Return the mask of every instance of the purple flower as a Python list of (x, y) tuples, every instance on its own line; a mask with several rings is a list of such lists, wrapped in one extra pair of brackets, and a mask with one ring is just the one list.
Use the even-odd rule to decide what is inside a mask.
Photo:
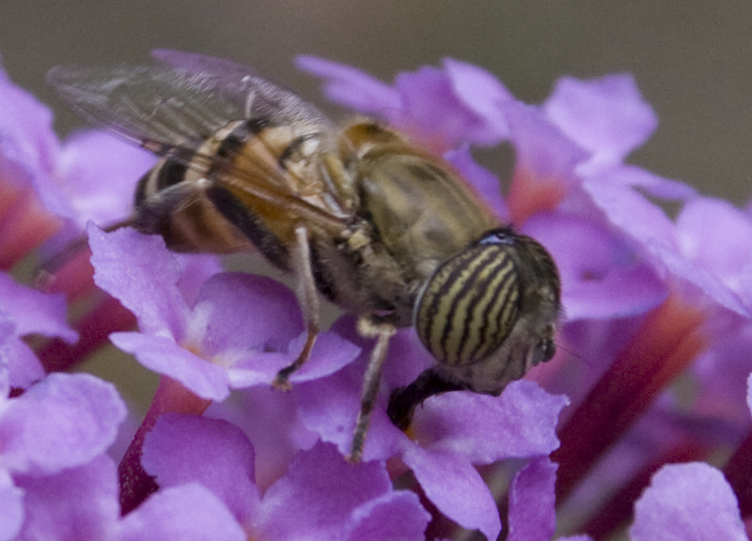
[(546, 457), (541, 457), (532, 460), (520, 470), (516, 474), (512, 482), (509, 495), (509, 541), (545, 541), (552, 538), (556, 524), (556, 519), (554, 509), (555, 502), (554, 485), (557, 466)]
[(102, 223), (114, 222), (127, 216), (130, 212), (135, 184), (138, 179), (154, 162), (154, 158), (145, 152), (102, 132), (87, 131), (74, 134), (62, 144), (52, 130), (52, 116), (48, 108), (22, 89), (16, 86), (0, 70), (0, 100), (4, 105), (0, 118), (0, 191), (3, 196), (0, 213), (3, 218), (2, 266), (7, 269), (26, 253), (57, 233), (56, 237), (48, 242), (47, 253), (57, 251), (80, 232), (90, 218)]
[(226, 507), (208, 490), (200, 484), (193, 483), (178, 487), (165, 489), (151, 496), (141, 507), (122, 519), (116, 539), (124, 541), (139, 541), (149, 539), (179, 539), (189, 541), (210, 539), (218, 541), (243, 541), (247, 539), (240, 525), (235, 521)]
[[(178, 260), (166, 250), (163, 240), (156, 236), (145, 236), (127, 228), (107, 234), (90, 225), (89, 232), (96, 283), (119, 300), (137, 316), (140, 332), (116, 333), (110, 336), (117, 347), (133, 354), (146, 367), (180, 382), (199, 397), (211, 400), (224, 400), (232, 388), (242, 388), (261, 384), (270, 385), (279, 370), (294, 361), (305, 339), (301, 315), (292, 292), (272, 280), (245, 274), (224, 273), (216, 275), (204, 284), (191, 307), (177, 285), (184, 278)], [(360, 350), (333, 334), (322, 332), (306, 365), (292, 376), (291, 382), (303, 381), (328, 375), (354, 359)]]
[(0, 272), (0, 366), (6, 366), (9, 373), (9, 386), (23, 388), (44, 377), (44, 370), (31, 348), (22, 339), (34, 334), (50, 337), (57, 336), (69, 342), (77, 341), (78, 335), (66, 324), (66, 304), (62, 295), (48, 295), (16, 283), (6, 274)]
[[(650, 485), (635, 503), (635, 519), (629, 530), (629, 541), (698, 540), (715, 539), (746, 540), (745, 530), (733, 492), (719, 471), (704, 463), (690, 463), (665, 466), (652, 477)], [(551, 539), (555, 528), (554, 501), (554, 486), (556, 466), (546, 458), (533, 460), (517, 473), (510, 489), (509, 515), (510, 525), (508, 540), (513, 541), (545, 541)], [(590, 536), (579, 535), (559, 539), (570, 541), (590, 541)]]
[[(627, 74), (585, 81), (565, 77), (541, 105), (523, 104), (485, 70), (454, 60), (397, 76), (392, 86), (347, 66), (305, 56), (300, 66), (324, 78), (327, 95), (365, 113), (379, 116), (453, 164), (502, 221), (541, 241), (556, 259), (561, 276), (564, 311), (557, 357), (495, 397), (459, 392), (430, 397), (418, 408), (407, 434), (392, 425), (384, 411), (391, 390), (408, 384), (433, 361), (409, 328), (392, 339), (361, 465), (346, 462), (372, 342), (357, 335), (352, 316), (345, 316), (319, 337), (309, 362), (292, 376), (292, 393), (269, 389), (276, 372), (297, 357), (306, 334), (294, 293), (269, 278), (221, 272), (214, 257), (171, 255), (161, 240), (124, 229), (110, 233), (88, 226), (96, 283), (135, 315), (139, 330), (111, 334), (111, 341), (162, 376), (152, 405), (119, 467), (104, 455), (125, 412), (110, 386), (88, 376), (46, 375), (42, 369), (77, 364), (113, 330), (123, 331), (131, 319), (113, 321), (115, 300), (103, 300), (61, 271), (51, 287), (81, 301), (73, 314), (95, 307), (74, 324), (84, 346), (60, 347), (60, 339), (76, 339), (65, 321), (63, 298), (32, 292), (0, 276), (0, 472), (0, 539), (33, 538), (139, 539), (148, 537), (233, 539), (258, 538), (411, 539), (456, 537), (458, 525), (494, 539), (505, 528), (510, 540), (547, 540), (558, 528), (599, 538), (631, 523), (630, 539), (743, 538), (742, 518), (752, 514), (748, 479), (752, 477), (752, 438), (744, 384), (751, 369), (749, 215), (718, 199), (699, 196), (692, 188), (623, 162), (656, 129), (656, 116)], [(0, 265), (11, 266), (64, 225), (64, 231), (47, 243), (50, 250), (91, 219), (105, 226), (127, 214), (133, 184), (154, 159), (96, 132), (80, 132), (61, 144), (51, 130), (49, 110), (3, 77), (0, 81)], [(472, 160), (472, 145), (512, 144), (517, 159), (508, 191), (501, 193), (499, 179)], [(191, 69), (217, 69), (226, 79), (248, 72), (241, 66), (196, 55), (161, 51), (160, 60)], [(736, 444), (739, 448), (721, 473), (697, 461)], [(677, 395), (669, 385), (680, 374), (694, 393)], [(652, 201), (671, 200), (680, 207), (674, 220)], [(509, 504), (508, 520), (502, 525), (499, 509)]]
[[(592, 456), (572, 444), (575, 440), (587, 441), (623, 422), (628, 426), (633, 416), (617, 422), (601, 412), (605, 409), (634, 401), (641, 410), (650, 402), (641, 379), (615, 393), (614, 385), (630, 373), (639, 373), (642, 358), (666, 359), (652, 382), (668, 382), (702, 351), (713, 352), (747, 332), (749, 271), (744, 233), (749, 220), (727, 204), (699, 198), (692, 188), (625, 164), (621, 161), (654, 130), (656, 122), (652, 110), (640, 97), (630, 77), (618, 76), (587, 82), (564, 79), (541, 109), (511, 99), (495, 101), (491, 116), (508, 127), (506, 136), (516, 150), (517, 162), (507, 205), (512, 219), (522, 230), (540, 240), (554, 255), (562, 273), (563, 301), (569, 322), (563, 333), (589, 348), (586, 361), (602, 363), (603, 369), (586, 368), (589, 384), (576, 377), (560, 378), (567, 365), (542, 367), (541, 381), (571, 381), (569, 387), (560, 383), (555, 388), (591, 405), (593, 415), (600, 415), (604, 427), (583, 434), (580, 423), (571, 426), (564, 446), (574, 454), (555, 453), (567, 462), (564, 473), (571, 469), (570, 456), (592, 461)], [(698, 381), (702, 392), (696, 413), (708, 413), (708, 406), (722, 400), (736, 404), (736, 413), (741, 409), (739, 385), (745, 378), (729, 374), (727, 356), (715, 355), (715, 366), (725, 373), (716, 380), (706, 370)], [(664, 398), (657, 403), (664, 420), (673, 418), (677, 433), (698, 437), (690, 418)], [(312, 70), (331, 79), (336, 99), (342, 99), (350, 83), (354, 91), (363, 78), (328, 68)], [(639, 192), (686, 203), (675, 223)], [(586, 400), (585, 393), (614, 358), (618, 360)], [(437, 114), (450, 106), (433, 95), (422, 106), (434, 105)], [(740, 374), (752, 368), (749, 359), (737, 356)], [(589, 424), (590, 414), (582, 410), (571, 415)], [(670, 446), (665, 430), (659, 448), (666, 452)], [(653, 336), (649, 330), (665, 326), (668, 332)], [(492, 87), (481, 84), (475, 89), (482, 95)], [(443, 140), (463, 141), (460, 127), (453, 138)], [(726, 391), (732, 387), (736, 382), (733, 400)], [(395, 114), (372, 111), (392, 119)], [(409, 115), (409, 108), (402, 106), (401, 114)], [(614, 318), (631, 318), (620, 324)], [(729, 419), (727, 406), (722, 418)]]
[(348, 464), (333, 446), (318, 444), (308, 451), (301, 451), (288, 469), (286, 474), (261, 495), (255, 483), (253, 448), (245, 435), (235, 426), (225, 421), (189, 416), (165, 415), (159, 420), (144, 444), (144, 465), (162, 487), (173, 487), (196, 481), (210, 489), (230, 510), (250, 538), (277, 539), (421, 539), (430, 516), (421, 506), (416, 495), (410, 492), (393, 490), (383, 462), (372, 462), (355, 466)]
[(52, 115), (48, 108), (22, 89), (14, 85), (4, 73), (0, 73), (0, 100), (13, 106), (5, 107), (0, 115), (0, 131), (3, 135), (0, 145), (0, 175), (4, 181), (31, 185), (50, 211), (59, 216), (73, 221), (80, 232), (88, 220), (92, 219), (100, 223), (121, 219), (130, 213), (135, 182), (155, 161), (151, 155), (103, 132), (87, 131), (76, 132), (61, 144), (52, 128)]
[(692, 540), (715, 539), (738, 540), (746, 540), (745, 529), (740, 517), (735, 497), (720, 471), (704, 463), (688, 463), (679, 465), (667, 465), (653, 477), (650, 487), (635, 504), (635, 521), (629, 531), (631, 541)]
[(325, 92), (329, 98), (362, 112), (382, 117), (395, 126), (404, 130), (437, 152), (443, 153), (464, 141), (483, 145), (496, 144), (507, 136), (507, 126), (503, 119), (492, 114), (499, 103), (513, 98), (508, 90), (489, 73), (478, 67), (452, 59), (445, 59), (443, 69), (424, 67), (413, 73), (399, 73), (393, 88), (354, 68), (315, 57), (300, 56), (297, 64), (303, 69), (326, 79)]
[[(3, 443), (0, 453), (0, 475), (4, 505), (0, 506), (0, 524), (5, 524), (2, 539), (12, 539), (20, 529), (44, 536), (43, 531), (62, 527), (63, 523), (50, 518), (50, 514), (65, 519), (68, 525), (76, 524), (80, 518), (66, 514), (71, 510), (60, 498), (60, 487), (72, 488), (101, 482), (96, 474), (92, 475), (90, 470), (97, 467), (95, 462), (109, 459), (99, 458), (115, 439), (118, 427), (126, 415), (125, 406), (113, 386), (87, 374), (68, 375), (53, 374), (29, 388), (21, 395), (15, 398), (0, 397), (0, 439)], [(84, 514), (102, 511), (101, 507), (80, 510)], [(69, 510), (59, 515), (53, 512), (54, 508)], [(117, 511), (116, 500), (112, 498), (112, 510)], [(90, 472), (82, 478), (78, 475), (85, 470)]]
[[(480, 529), (490, 540), (498, 536), (501, 526), (493, 497), (473, 465), (483, 465), (506, 459), (547, 455), (559, 445), (554, 432), (559, 412), (567, 403), (566, 397), (550, 395), (533, 383), (522, 381), (510, 384), (499, 398), (466, 393), (450, 393), (429, 398), (417, 411), (408, 437), (391, 424), (385, 413), (386, 399), (392, 389), (408, 384), (432, 361), (412, 331), (404, 331), (393, 337), (385, 367), (381, 402), (374, 414), (363, 456), (364, 460), (386, 460), (397, 455), (412, 471), (425, 494), (445, 515), (466, 528)], [(363, 355), (359, 360), (331, 377), (301, 385), (293, 391), (297, 396), (303, 423), (311, 430), (318, 432), (324, 441), (335, 443), (343, 454), (348, 453), (358, 407), (360, 387), (368, 355)], [(357, 343), (365, 342), (356, 335), (351, 321), (341, 321), (336, 327), (339, 332)]]

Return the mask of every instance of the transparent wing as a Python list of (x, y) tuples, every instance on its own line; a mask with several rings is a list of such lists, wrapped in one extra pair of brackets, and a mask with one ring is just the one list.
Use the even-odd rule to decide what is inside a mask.
[(259, 74), (252, 67), (234, 62), (229, 60), (196, 53), (191, 53), (169, 49), (156, 49), (151, 52), (152, 57), (162, 64), (194, 73), (203, 72), (211, 73), (226, 83), (230, 84), (234, 81), (247, 76), (255, 77)]
[(210, 57), (183, 53), (173, 57), (175, 63), (205, 71), (193, 71), (173, 66), (143, 66), (123, 65), (115, 67), (58, 66), (49, 71), (47, 80), (59, 98), (76, 113), (91, 123), (112, 130), (136, 144), (162, 154), (174, 147), (194, 148), (201, 141), (231, 121), (261, 117), (274, 124), (296, 126), (309, 130), (326, 132), (333, 129), (331, 122), (316, 108), (293, 93), (247, 72), (247, 68), (227, 61), (209, 62)]
[[(162, 60), (176, 65), (153, 66), (127, 65), (108, 67), (59, 66), (48, 72), (48, 82), (60, 99), (76, 113), (92, 124), (108, 129), (132, 142), (157, 154), (193, 167), (207, 169), (218, 156), (196, 154), (204, 140), (231, 122), (246, 119), (262, 119), (271, 125), (288, 127), (292, 136), (317, 134), (325, 139), (334, 133), (334, 126), (320, 111), (291, 92), (249, 73), (250, 68), (211, 57), (169, 51)], [(303, 199), (296, 188), (303, 184), (288, 171), (271, 162), (232, 152), (223, 156), (225, 170), (229, 173), (227, 182), (253, 196), (283, 207), (329, 228), (342, 228), (340, 205), (328, 198), (312, 201)]]

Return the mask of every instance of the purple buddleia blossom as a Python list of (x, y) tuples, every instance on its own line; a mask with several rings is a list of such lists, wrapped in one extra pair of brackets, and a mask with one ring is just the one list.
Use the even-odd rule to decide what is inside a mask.
[(52, 129), (52, 115), (49, 109), (25, 91), (14, 85), (3, 72), (0, 76), (0, 101), (11, 106), (3, 107), (0, 117), (0, 178), (5, 182), (31, 186), (49, 212), (66, 220), (66, 225), (46, 247), (48, 253), (61, 249), (64, 244), (80, 233), (88, 220), (106, 224), (113, 223), (128, 216), (131, 212), (134, 188), (139, 176), (155, 163), (155, 159), (147, 152), (103, 132), (90, 130), (75, 132), (64, 141), (60, 142)]
[[(635, 520), (629, 530), (629, 541), (674, 541), (719, 539), (740, 540), (747, 539), (734, 495), (720, 471), (704, 463), (687, 463), (678, 465), (667, 465), (654, 475), (650, 486), (635, 503)], [(543, 541), (551, 539), (555, 525), (553, 490), (556, 467), (546, 457), (532, 461), (516, 474), (510, 489), (509, 516), (510, 526), (508, 539), (516, 541)], [(589, 536), (573, 536), (559, 539), (570, 541), (590, 540)]]
[(59, 337), (68, 342), (76, 342), (78, 334), (66, 324), (66, 303), (62, 295), (46, 294), (17, 283), (8, 275), (0, 272), (0, 365), (6, 365), (9, 375), (10, 387), (23, 388), (44, 377), (44, 370), (31, 348), (24, 341), (24, 337), (39, 335), (47, 337)]
[(429, 517), (413, 493), (393, 490), (383, 463), (374, 462), (356, 465), (348, 464), (332, 445), (318, 444), (308, 451), (301, 451), (283, 476), (261, 495), (255, 483), (253, 448), (245, 435), (235, 426), (225, 421), (193, 416), (170, 415), (162, 416), (147, 438), (144, 448), (144, 468), (154, 476), (161, 487), (172, 487), (195, 481), (210, 489), (230, 510), (250, 538), (277, 539), (405, 539), (422, 539)]
[[(62, 528), (66, 524), (75, 531), (86, 531), (87, 525), (78, 530), (78, 520), (86, 524), (99, 522), (88, 515), (107, 512), (102, 506), (111, 506), (111, 519), (117, 515), (116, 486), (111, 487), (111, 498), (89, 502), (80, 508), (81, 515), (74, 513), (59, 489), (74, 490), (77, 494), (81, 488), (95, 485), (100, 482), (99, 473), (92, 473), (91, 469), (96, 461), (108, 461), (101, 455), (115, 440), (118, 428), (126, 413), (125, 406), (112, 385), (87, 374), (68, 375), (53, 374), (30, 387), (20, 396), (14, 398), (0, 397), (0, 439), (3, 443), (0, 453), (0, 475), (4, 505), (0, 506), (0, 524), (4, 524), (1, 539), (11, 539), (22, 527), (30, 537), (50, 538), (49, 531)], [(77, 472), (88, 471), (82, 479)], [(74, 539), (69, 534), (59, 539)], [(97, 535), (79, 537), (97, 539)], [(72, 499), (73, 507), (79, 500)], [(61, 509), (57, 514), (52, 508)]]
[(404, 72), (397, 76), (393, 87), (385, 84), (357, 69), (319, 58), (302, 56), (297, 59), (299, 67), (326, 79), (325, 92), (329, 98), (356, 110), (382, 117), (395, 126), (417, 137), (434, 149), (443, 153), (463, 142), (482, 144), (496, 144), (507, 135), (507, 126), (500, 117), (489, 114), (499, 103), (512, 98), (508, 90), (489, 73), (478, 67), (452, 59), (445, 59), (443, 69), (424, 67), (415, 72)]
[[(162, 415), (144, 439), (143, 466), (160, 488), (124, 517), (119, 517), (117, 467), (105, 454), (126, 412), (111, 386), (87, 375), (45, 375), (31, 346), (43, 336), (75, 341), (76, 334), (65, 324), (63, 298), (36, 293), (0, 275), (0, 540), (17, 538), (138, 540), (151, 538), (212, 539), (422, 539), (430, 518), (438, 537), (452, 534), (436, 524), (449, 521), (494, 539), (505, 527), (510, 541), (547, 540), (554, 535), (557, 511), (574, 518), (596, 516), (608, 497), (655, 460), (686, 445), (713, 450), (735, 446), (751, 430), (744, 383), (752, 367), (752, 256), (747, 244), (752, 228), (750, 213), (623, 161), (656, 130), (657, 117), (629, 75), (614, 75), (586, 81), (563, 77), (542, 105), (525, 105), (484, 69), (454, 60), (397, 76), (391, 86), (351, 67), (304, 56), (299, 65), (324, 79), (326, 95), (358, 111), (380, 117), (453, 164), (501, 221), (540, 241), (552, 253), (561, 273), (563, 314), (557, 358), (531, 371), (530, 380), (511, 383), (498, 398), (460, 391), (432, 397), (419, 406), (407, 434), (395, 428), (384, 413), (390, 392), (411, 382), (434, 361), (409, 329), (399, 331), (391, 343), (361, 465), (347, 464), (364, 372), (374, 342), (356, 334), (354, 317), (345, 316), (320, 335), (307, 364), (292, 376), (290, 394), (269, 389), (276, 372), (296, 358), (305, 340), (304, 322), (293, 291), (268, 278), (220, 272), (213, 257), (172, 256), (161, 239), (122, 229), (110, 233), (88, 226), (96, 283), (136, 315), (139, 331), (111, 334), (113, 343), (194, 395), (214, 402), (207, 417)], [(134, 184), (155, 159), (99, 132), (79, 132), (60, 143), (52, 130), (49, 110), (2, 75), (0, 81), (0, 188), (20, 201), (12, 214), (0, 204), (4, 239), (19, 239), (11, 257), (0, 241), (0, 260), (8, 267), (64, 225), (47, 250), (79, 232), (88, 219), (105, 226), (129, 214)], [(556, 434), (559, 416), (574, 424), (579, 409), (635, 342), (646, 357), (677, 361), (692, 385), (693, 395), (679, 397), (670, 389), (645, 395), (639, 419), (619, 431), (610, 453), (588, 458), (591, 468), (567, 502), (555, 499), (572, 463), (562, 459), (559, 469), (549, 456), (566, 438), (568, 423)], [(719, 471), (700, 462), (660, 467), (635, 505), (629, 539), (745, 539), (744, 528), (733, 492)], [(645, 321), (677, 303), (693, 324), (677, 350), (651, 350), (659, 338), (645, 339)], [(472, 145), (511, 144), (516, 158), (509, 186), (502, 190), (498, 179), (472, 159)], [(50, 215), (32, 244), (6, 227), (18, 222), (34, 189)], [(185, 53), (160, 52), (159, 60), (189, 69), (217, 69), (225, 79), (249, 72), (245, 67)], [(518, 467), (508, 492), (509, 523), (502, 525), (497, 506), (506, 497), (488, 489), (486, 475), (507, 458), (506, 473)], [(394, 489), (390, 477), (409, 471), (399, 482), (413, 485), (431, 505), (430, 517), (414, 492)], [(678, 204), (677, 218), (670, 218), (656, 201)], [(631, 381), (609, 381), (614, 396)], [(671, 336), (673, 322), (658, 319), (659, 328)], [(585, 534), (560, 539), (585, 541)], [(612, 528), (630, 523), (625, 515)]]
[[(110, 338), (119, 348), (133, 354), (145, 367), (179, 381), (199, 397), (211, 400), (225, 400), (231, 389), (270, 384), (280, 369), (292, 363), (303, 346), (305, 338), (301, 313), (290, 290), (271, 279), (236, 273), (219, 273), (205, 283), (191, 307), (176, 284), (181, 279), (181, 267), (175, 256), (168, 252), (160, 236), (146, 236), (129, 229), (105, 233), (91, 225), (89, 233), (96, 283), (130, 309), (138, 319), (140, 332), (114, 333)], [(356, 357), (359, 349), (331, 333), (321, 333), (306, 366), (291, 377), (292, 383), (331, 374)]]
[(153, 495), (136, 510), (125, 517), (119, 526), (115, 540), (122, 541), (144, 541), (154, 539), (178, 539), (188, 541), (243, 541), (247, 539), (241, 526), (233, 518), (229, 511), (218, 498), (202, 485), (195, 483), (191, 483), (177, 487), (165, 489)]
[[(648, 136), (655, 124), (654, 112), (642, 100), (630, 77), (617, 77), (587, 82), (570, 79), (563, 82), (542, 109), (526, 105), (511, 97), (499, 82), (482, 70), (454, 61), (446, 60), (443, 71), (434, 69), (399, 75), (398, 80), (411, 80), (410, 89), (420, 86), (421, 77), (429, 88), (435, 79), (445, 80), (451, 98), (427, 100), (422, 107), (433, 107), (431, 118), (443, 118), (447, 109), (469, 117), (482, 112), (486, 121), (497, 126), (494, 142), (508, 140), (513, 144), (517, 155), (516, 171), (563, 186), (559, 212), (541, 214), (519, 226), (522, 232), (533, 236), (552, 252), (561, 271), (564, 313), (568, 319), (622, 317), (643, 313), (661, 303), (666, 297), (665, 286), (651, 268), (643, 262), (633, 246), (610, 230), (579, 186), (588, 178), (577, 169), (589, 161), (618, 166), (619, 160)], [(390, 87), (355, 69), (312, 57), (302, 57), (299, 62), (302, 68), (326, 79), (325, 90), (330, 98), (365, 112), (407, 125), (422, 123), (422, 116), (411, 107), (412, 100), (404, 96), (409, 92), (398, 83)], [(510, 214), (499, 195), (499, 181), (493, 182), (468, 155), (452, 151), (446, 156), (462, 170), (474, 172), (466, 177), (502, 217)], [(695, 193), (682, 185), (631, 168), (623, 176), (627, 184), (650, 185), (654, 191), (670, 192), (669, 186), (681, 186), (675, 190), (684, 197)], [(576, 108), (596, 98), (603, 115), (577, 116)], [(469, 125), (457, 125), (451, 130), (457, 139), (477, 142)], [(364, 87), (371, 98), (363, 103), (356, 101)], [(417, 133), (416, 138), (430, 144), (430, 138)], [(572, 133), (580, 135), (584, 140), (580, 142)], [(624, 125), (625, 118), (633, 124)], [(610, 138), (601, 137), (607, 131)]]
[(0, 71), (0, 100), (5, 106), (0, 109), (0, 172), (3, 182), (29, 183), (39, 176), (47, 174), (54, 169), (55, 158), (59, 150), (59, 143), (52, 129), (52, 112), (27, 92), (13, 84), (4, 71)]
[(508, 541), (547, 541), (552, 538), (556, 524), (556, 519), (554, 510), (555, 500), (554, 490), (555, 474), (557, 466), (546, 457), (541, 457), (532, 460), (515, 475), (509, 493), (509, 516)]
[[(555, 430), (559, 412), (567, 403), (566, 397), (550, 395), (531, 382), (521, 381), (510, 384), (499, 398), (461, 392), (432, 397), (417, 409), (409, 438), (391, 423), (385, 413), (386, 399), (393, 388), (408, 384), (427, 366), (433, 362), (412, 331), (403, 331), (393, 337), (384, 370), (384, 377), (379, 404), (374, 413), (363, 456), (365, 460), (385, 460), (397, 454), (413, 472), (426, 495), (445, 515), (466, 528), (479, 529), (491, 540), (497, 536), (501, 527), (492, 495), (473, 465), (489, 464), (503, 459), (547, 455), (558, 446)], [(310, 429), (319, 433), (324, 441), (335, 443), (343, 454), (348, 453), (358, 407), (360, 387), (368, 357), (366, 352), (359, 360), (331, 377), (301, 385), (295, 390), (303, 423)], [(341, 320), (333, 329), (368, 350), (367, 342), (357, 336), (351, 320)]]
[[(517, 157), (508, 211), (523, 231), (541, 241), (555, 257), (562, 276), (563, 303), (567, 320), (564, 335), (586, 337), (591, 353), (585, 355), (585, 378), (570, 377), (570, 385), (557, 385), (557, 390), (581, 396), (603, 369), (593, 369), (594, 359), (606, 367), (630, 333), (628, 320), (618, 325), (612, 318), (638, 317), (665, 301), (669, 288), (680, 291), (685, 298), (713, 311), (705, 332), (717, 339), (706, 346), (705, 361), (696, 364), (700, 393), (692, 415), (715, 415), (716, 420), (741, 418), (743, 377), (752, 367), (746, 346), (750, 266), (747, 245), (749, 219), (727, 203), (698, 197), (692, 188), (620, 162), (656, 128), (655, 115), (638, 93), (633, 80), (627, 76), (612, 76), (588, 82), (564, 78), (542, 108), (529, 107), (514, 100), (499, 100), (493, 115), (504, 119)], [(655, 418), (674, 419), (675, 432), (699, 437), (699, 426), (664, 398), (656, 404)], [(679, 200), (684, 206), (674, 222), (642, 193), (661, 199)], [(335, 98), (346, 95), (348, 80), (339, 71)], [(653, 432), (653, 441), (667, 443), (666, 429), (662, 436)], [(336, 73), (330, 65), (323, 71), (314, 65), (315, 74)], [(535, 186), (544, 186), (546, 191), (535, 197)], [(522, 197), (516, 192), (522, 184), (526, 189)], [(605, 322), (594, 326), (593, 317)], [(728, 366), (739, 367), (730, 373)]]
[(651, 485), (635, 504), (635, 520), (629, 531), (630, 541), (684, 541), (722, 539), (731, 541), (747, 539), (734, 495), (721, 472), (704, 463), (687, 463), (679, 465), (667, 465), (653, 477)]
[[(627, 187), (613, 187), (609, 190), (590, 182), (586, 186), (600, 207), (606, 211), (609, 220), (645, 248), (647, 263), (666, 276), (665, 281), (674, 291), (703, 310), (705, 321), (703, 325), (704, 349), (689, 369), (696, 382), (695, 399), (689, 408), (682, 408), (668, 395), (657, 403), (655, 413), (665, 420), (673, 418), (681, 422), (675, 428), (683, 430), (696, 439), (734, 445), (749, 428), (749, 419), (744, 402), (746, 377), (752, 369), (752, 325), (749, 320), (752, 307), (749, 294), (752, 264), (747, 244), (748, 233), (752, 231), (752, 219), (728, 203), (712, 198), (698, 197), (686, 202), (674, 222), (643, 195)], [(709, 419), (718, 419), (714, 432), (707, 429)], [(643, 220), (632, 220), (633, 215), (642, 215)]]

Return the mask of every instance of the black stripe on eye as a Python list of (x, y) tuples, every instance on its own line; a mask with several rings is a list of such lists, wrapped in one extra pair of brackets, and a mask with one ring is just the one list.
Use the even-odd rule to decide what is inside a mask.
[(495, 244), (487, 245), (479, 244), (464, 251), (447, 261), (431, 278), (420, 298), (415, 320), (416, 331), (424, 344), (439, 362), (451, 365), (471, 364), (482, 359), (500, 346), (511, 330), (519, 312), (519, 272), (506, 247)]

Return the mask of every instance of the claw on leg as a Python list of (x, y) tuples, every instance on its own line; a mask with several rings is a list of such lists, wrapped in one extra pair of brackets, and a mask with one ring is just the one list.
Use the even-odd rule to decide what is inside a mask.
[(272, 384), (275, 389), (286, 391), (290, 391), (292, 387), (288, 380), (290, 375), (296, 371), (306, 362), (309, 357), (317, 336), (317, 332), (313, 332), (309, 330), (303, 349), (294, 362), (279, 371), (276, 376)]

